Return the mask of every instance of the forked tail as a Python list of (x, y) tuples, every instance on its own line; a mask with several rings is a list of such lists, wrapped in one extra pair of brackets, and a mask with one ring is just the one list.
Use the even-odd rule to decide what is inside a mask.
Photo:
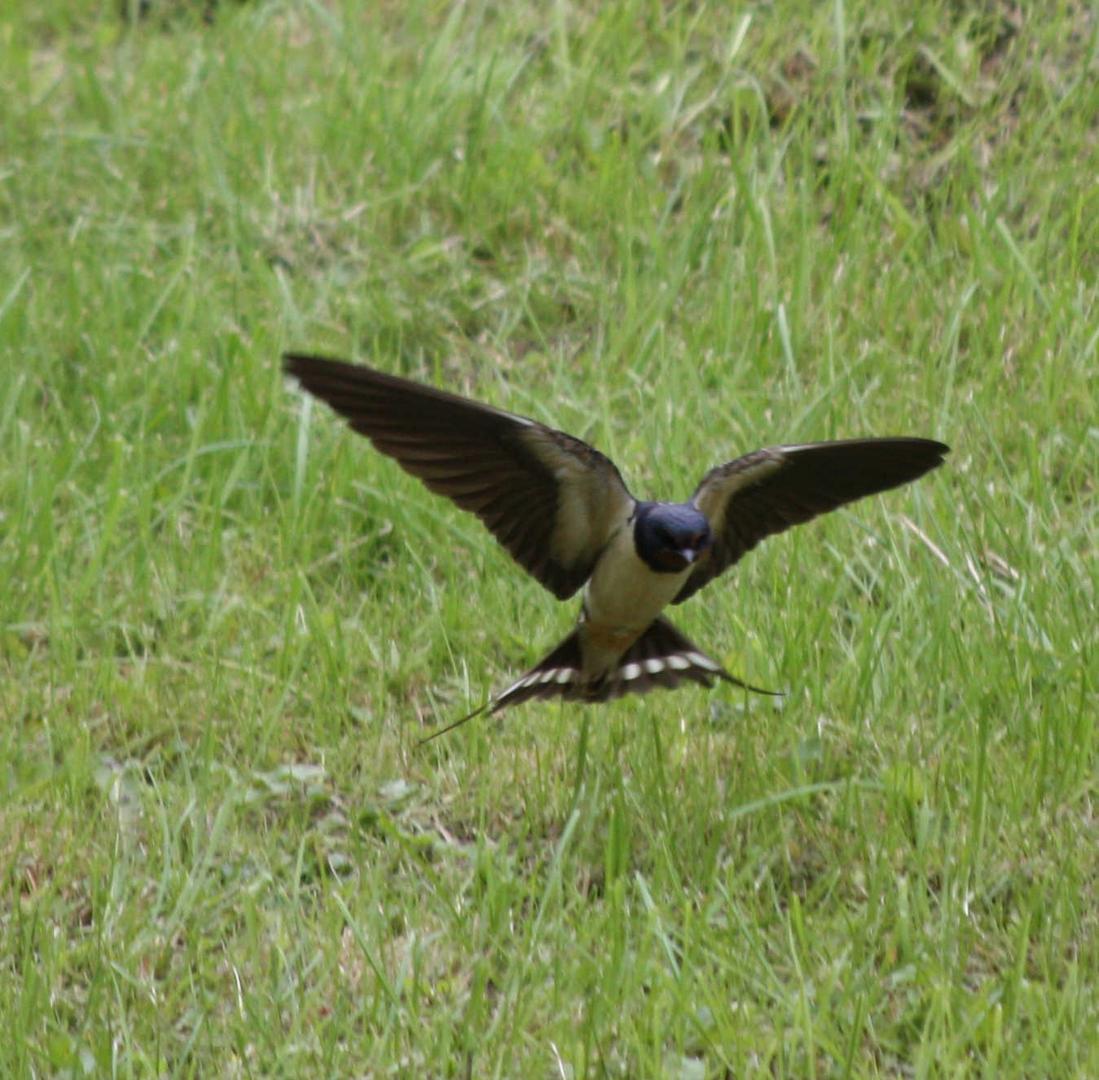
[(766, 690), (746, 683), (731, 675), (672, 626), (666, 618), (658, 617), (621, 657), (613, 671), (594, 681), (583, 679), (579, 626), (523, 676), (483, 706), (421, 741), (427, 742), (482, 714), (491, 715), (505, 708), (533, 698), (558, 697), (596, 703), (633, 693), (645, 693), (657, 687), (673, 689), (686, 679), (710, 688), (719, 679), (753, 692), (773, 696), (781, 696), (781, 692)]

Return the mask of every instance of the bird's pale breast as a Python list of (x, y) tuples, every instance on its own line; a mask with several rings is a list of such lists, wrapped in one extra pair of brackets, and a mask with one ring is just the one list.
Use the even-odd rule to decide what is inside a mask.
[(585, 609), (590, 623), (604, 633), (635, 631), (634, 637), (645, 629), (677, 594), (689, 573), (689, 568), (677, 573), (659, 573), (653, 570), (636, 554), (631, 526), (627, 525), (617, 532), (600, 558), (585, 590)]

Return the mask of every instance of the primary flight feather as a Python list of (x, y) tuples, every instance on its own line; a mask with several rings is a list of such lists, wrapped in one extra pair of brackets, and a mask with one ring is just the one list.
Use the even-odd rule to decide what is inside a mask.
[(530, 698), (557, 696), (594, 702), (690, 680), (710, 687), (716, 678), (743, 685), (681, 634), (660, 614), (668, 604), (684, 602), (767, 537), (862, 497), (908, 483), (941, 464), (949, 447), (933, 440), (909, 437), (858, 439), (766, 448), (709, 470), (687, 503), (640, 501), (630, 494), (615, 464), (588, 443), (536, 421), (371, 368), (293, 352), (284, 356), (286, 371), (430, 489), (476, 515), (516, 561), (560, 600), (585, 589), (577, 628), (536, 665), (477, 712), (493, 712)]

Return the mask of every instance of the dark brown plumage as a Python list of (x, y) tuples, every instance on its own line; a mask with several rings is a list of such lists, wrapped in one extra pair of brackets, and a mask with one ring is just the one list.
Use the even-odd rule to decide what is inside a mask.
[(349, 425), (430, 488), (478, 517), (514, 559), (561, 600), (573, 595), (589, 577), (602, 543), (553, 544), (562, 494), (557, 472), (568, 472), (572, 481), (585, 484), (590, 516), (598, 522), (606, 515), (606, 503), (618, 508), (631, 502), (618, 470), (606, 456), (580, 440), (542, 424), (442, 391), (357, 365), (297, 354), (286, 354), (286, 371), (348, 420)]
[[(878, 438), (844, 440), (760, 450), (710, 470), (700, 483), (690, 501), (708, 516), (721, 505), (723, 527), (717, 529), (709, 558), (700, 562), (672, 603), (681, 603), (731, 566), (765, 538), (858, 499), (909, 483), (941, 464), (948, 448), (940, 442), (917, 438)], [(735, 500), (735, 513), (723, 512), (730, 500)]]

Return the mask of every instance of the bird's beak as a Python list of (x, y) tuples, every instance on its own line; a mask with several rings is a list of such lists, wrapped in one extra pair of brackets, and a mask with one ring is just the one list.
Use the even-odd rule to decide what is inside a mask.
[(690, 565), (694, 563), (700, 554), (699, 550), (691, 548), (685, 548), (680, 550), (681, 555), (685, 561), (685, 565)]

